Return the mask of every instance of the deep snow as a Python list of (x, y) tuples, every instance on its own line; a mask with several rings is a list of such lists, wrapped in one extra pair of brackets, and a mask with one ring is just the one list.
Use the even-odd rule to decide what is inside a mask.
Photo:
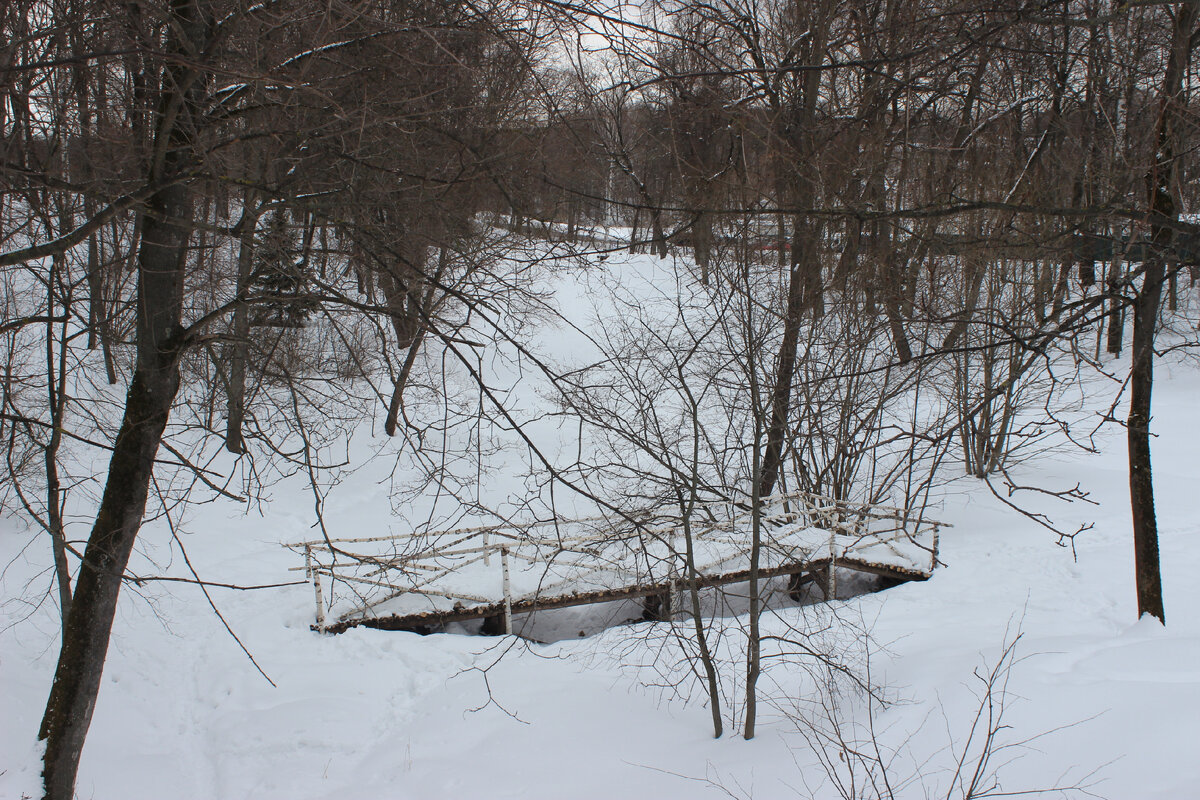
[[(684, 697), (661, 685), (676, 676), (675, 649), (661, 627), (642, 622), (548, 645), (454, 634), (418, 635), (356, 629), (333, 638), (312, 633), (312, 589), (306, 585), (251, 592), (209, 589), (224, 616), (277, 687), (260, 677), (193, 585), (154, 583), (122, 595), (100, 697), (79, 773), (79, 797), (142, 799), (550, 798), (835, 797), (798, 730), (818, 694), (801, 663), (773, 663), (760, 687), (768, 702), (755, 741), (743, 742), (733, 730), (714, 741), (699, 691)], [(1076, 784), (1111, 800), (1200, 798), (1200, 522), (1195, 513), (1198, 443), (1195, 416), (1200, 370), (1172, 356), (1160, 360), (1155, 391), (1154, 460), (1168, 627), (1136, 618), (1123, 430), (1105, 430), (1099, 456), (1066, 450), (1025, 463), (1013, 474), (1024, 483), (1064, 489), (1079, 482), (1099, 506), (1029, 498), (1064, 527), (1095, 521), (1075, 542), (1076, 558), (1051, 534), (995, 500), (978, 481), (964, 477), (941, 488), (936, 517), (956, 526), (942, 535), (941, 567), (931, 580), (839, 601), (828, 608), (784, 609), (764, 619), (768, 632), (822, 624), (833, 613), (844, 625), (828, 647), (862, 666), (868, 652), (872, 678), (894, 701), (875, 720), (882, 743), (898, 751), (892, 780), (911, 779), (901, 796), (945, 796), (948, 770), (972, 722), (979, 689), (972, 671), (992, 666), (1019, 629), (1001, 744), (1027, 744), (999, 751), (994, 759), (1004, 791)], [(34, 740), (57, 653), (57, 615), (50, 600), (32, 605), (51, 584), (49, 548), (9, 518), (0, 522), (0, 615), (0, 798), (36, 795), (39, 767)], [(261, 516), (222, 503), (197, 507), (184, 520), (180, 531), (194, 567), (207, 579), (247, 585), (295, 581), (297, 557), (279, 544), (309, 537), (312, 501), (301, 481), (276, 484)], [(366, 466), (328, 494), (325, 521), (351, 536), (393, 526), (385, 466)], [(187, 576), (164, 524), (146, 528), (136, 571)], [(721, 644), (732, 693), (742, 645), (736, 618)], [(850, 692), (842, 698), (847, 719), (865, 721), (865, 699)], [(551, 338), (563, 350), (579, 346), (579, 333), (563, 329)], [(854, 631), (860, 623), (872, 633), (866, 650)]]

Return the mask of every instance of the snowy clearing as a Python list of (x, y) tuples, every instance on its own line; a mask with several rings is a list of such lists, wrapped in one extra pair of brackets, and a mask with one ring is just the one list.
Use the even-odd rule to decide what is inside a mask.
[[(941, 532), (940, 567), (930, 580), (816, 605), (782, 605), (764, 616), (765, 633), (780, 636), (766, 656), (758, 738), (746, 743), (733, 731), (714, 741), (703, 701), (667, 623), (638, 623), (601, 630), (595, 612), (566, 611), (552, 623), (558, 633), (578, 625), (587, 636), (543, 645), (509, 637), (352, 630), (336, 637), (311, 632), (313, 593), (309, 583), (256, 591), (210, 587), (212, 600), (275, 687), (258, 673), (194, 585), (150, 582), (123, 592), (100, 696), (79, 774), (79, 797), (143, 799), (552, 798), (837, 797), (803, 732), (820, 730), (832, 709), (847, 735), (864, 737), (869, 723), (889, 758), (898, 797), (944, 796), (978, 708), (981, 685), (972, 674), (993, 668), (1020, 632), (1006, 686), (1004, 724), (992, 765), (1005, 792), (1077, 785), (1101, 797), (1175, 800), (1200, 796), (1200, 525), (1194, 511), (1198, 443), (1194, 416), (1200, 375), (1193, 365), (1163, 359), (1156, 390), (1154, 459), (1168, 626), (1136, 619), (1124, 442), (1119, 428), (1107, 429), (1099, 456), (1066, 451), (1026, 463), (1012, 473), (1025, 484), (1064, 489), (1079, 482), (1099, 506), (1027, 500), (1065, 526), (1095, 521), (1071, 549), (1056, 546), (1054, 536), (997, 501), (977, 479), (963, 478), (939, 487), (931, 513), (954, 528)], [(3, 597), (0, 662), (4, 725), (0, 727), (0, 798), (38, 795), (40, 763), (34, 742), (57, 652), (58, 614), (47, 597), (53, 576), (50, 549), (6, 519), (0, 537)], [(295, 582), (296, 555), (280, 544), (310, 538), (312, 498), (302, 480), (277, 483), (260, 516), (220, 503), (197, 506), (177, 525), (193, 568), (206, 580), (247, 586)], [(327, 495), (324, 516), (337, 535), (366, 535), (394, 529), (386, 465), (366, 464)], [(804, 658), (787, 655), (795, 631), (811, 632), (810, 643), (863, 671), (894, 701), (880, 709), (846, 686), (829, 686)], [(161, 519), (144, 528), (135, 574), (191, 575)], [(723, 622), (717, 647), (735, 710), (745, 638), (737, 616)], [(550, 346), (571, 350), (577, 331), (541, 335)], [(516, 471), (494, 478), (504, 491), (518, 491), (523, 477)], [(516, 388), (513, 395), (536, 405), (537, 390)], [(628, 260), (649, 272), (655, 263), (645, 256)], [(549, 440), (563, 432), (541, 422)]]

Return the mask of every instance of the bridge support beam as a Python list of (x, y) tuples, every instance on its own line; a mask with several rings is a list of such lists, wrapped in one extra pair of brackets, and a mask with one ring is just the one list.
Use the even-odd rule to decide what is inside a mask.
[(824, 565), (799, 570), (790, 574), (787, 589), (787, 593), (791, 599), (798, 602), (803, 599), (804, 587), (810, 583), (814, 583), (821, 589), (823, 600), (829, 600), (836, 594), (835, 571), (830, 565)]
[(650, 621), (669, 621), (672, 616), (673, 591), (667, 591), (648, 595), (642, 598), (643, 620)]

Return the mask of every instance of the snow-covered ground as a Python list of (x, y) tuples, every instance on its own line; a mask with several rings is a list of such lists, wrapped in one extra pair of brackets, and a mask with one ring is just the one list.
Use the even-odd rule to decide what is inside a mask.
[[(1012, 476), (1022, 483), (1060, 489), (1079, 483), (1099, 505), (1029, 499), (1064, 528), (1095, 522), (1071, 550), (1056, 546), (1054, 536), (997, 501), (977, 480), (965, 478), (941, 487), (936, 517), (955, 526), (942, 534), (941, 567), (931, 580), (817, 606), (783, 608), (763, 618), (767, 634), (812, 630), (818, 649), (866, 674), (893, 701), (869, 715), (867, 699), (843, 682), (830, 685), (804, 656), (779, 657), (767, 665), (758, 735), (747, 743), (732, 728), (715, 740), (699, 686), (671, 687), (680, 677), (678, 647), (662, 624), (638, 623), (544, 645), (508, 638), (353, 630), (335, 637), (312, 633), (313, 591), (307, 584), (259, 591), (209, 590), (225, 619), (275, 685), (262, 678), (193, 584), (151, 583), (122, 595), (99, 700), (76, 785), (81, 798), (149, 799), (564, 798), (839, 797), (808, 742), (835, 703), (844, 734), (864, 740), (868, 721), (891, 763), (890, 780), (899, 797), (952, 796), (952, 767), (968, 741), (982, 689), (974, 673), (988, 671), (1020, 632), (1004, 692), (1005, 708), (990, 767), (1006, 792), (1075, 785), (1112, 800), (1200, 798), (1200, 520), (1196, 510), (1199, 370), (1172, 357), (1161, 360), (1155, 389), (1154, 460), (1168, 627), (1136, 618), (1123, 430), (1110, 427), (1097, 456), (1069, 450), (1026, 462)], [(57, 654), (57, 618), (50, 599), (31, 606), (51, 585), (49, 547), (7, 519), (0, 522), (0, 699), (0, 798), (36, 795), (39, 766), (34, 740)], [(310, 538), (312, 498), (299, 480), (276, 484), (261, 516), (216, 503), (191, 510), (180, 531), (193, 567), (206, 580), (248, 585), (296, 581), (297, 556), (279, 543)], [(350, 476), (326, 497), (326, 521), (336, 535), (364, 535), (392, 525), (386, 467), (367, 467)], [(136, 572), (189, 575), (163, 523), (147, 526)], [(730, 619), (718, 649), (727, 688), (726, 718), (741, 714), (737, 680), (743, 644), (739, 619)], [(556, 338), (564, 348), (579, 345), (568, 330)]]

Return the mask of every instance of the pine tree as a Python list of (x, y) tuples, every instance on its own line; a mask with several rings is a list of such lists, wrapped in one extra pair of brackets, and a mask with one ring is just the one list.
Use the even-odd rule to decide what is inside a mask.
[(266, 228), (260, 236), (257, 245), (250, 293), (256, 309), (252, 324), (258, 326), (288, 328), (302, 328), (319, 304), (309, 293), (306, 258), (297, 252), (285, 212), (277, 210), (269, 216)]

